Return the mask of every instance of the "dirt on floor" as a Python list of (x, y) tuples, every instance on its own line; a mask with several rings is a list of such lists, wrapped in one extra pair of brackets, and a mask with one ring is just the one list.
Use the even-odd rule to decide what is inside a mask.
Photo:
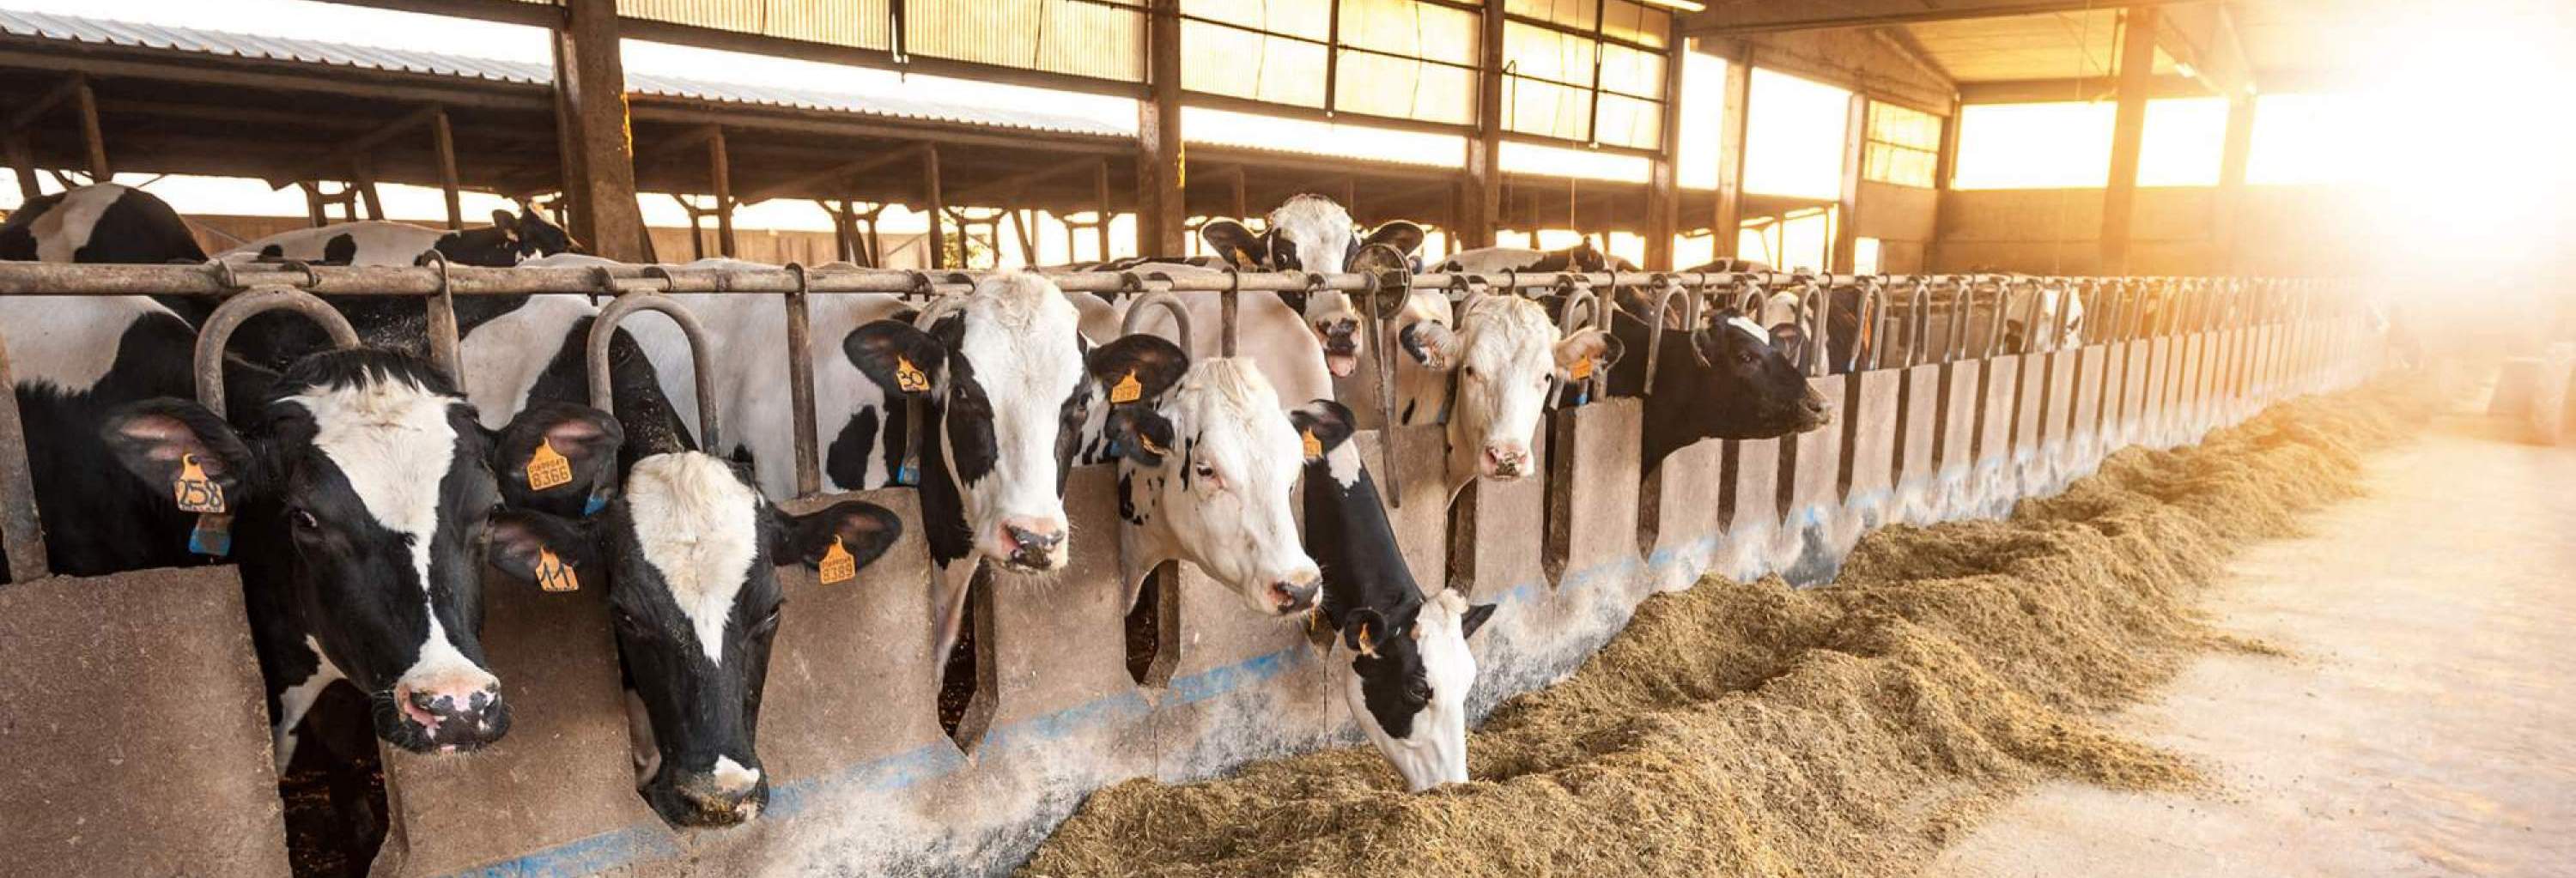
[(2185, 657), (2202, 650), (2275, 651), (2268, 643), (2215, 633), (2192, 608), (2198, 588), (2243, 541), (2299, 534), (2298, 513), (2355, 492), (2360, 452), (2399, 438), (2424, 409), (2421, 394), (2381, 391), (2294, 402), (2186, 450), (2121, 452), (2060, 496), (2022, 503), (2010, 519), (1882, 529), (1865, 538), (1831, 588), (1793, 592), (1776, 579), (1740, 584), (1715, 578), (1643, 603), (1628, 628), (1565, 682), (1507, 701), (1470, 740), (1470, 783), (1411, 796), (1373, 750), (1357, 746), (1257, 764), (1230, 778), (1179, 786), (1134, 780), (1096, 793), (1020, 871), (1024, 876), (1671, 875), (1877, 875), (1912, 871), (2010, 794), (2041, 780), (2062, 779), (2129, 789), (2178, 789), (2199, 783), (2192, 763), (2111, 732), (2092, 717), (2173, 677)]

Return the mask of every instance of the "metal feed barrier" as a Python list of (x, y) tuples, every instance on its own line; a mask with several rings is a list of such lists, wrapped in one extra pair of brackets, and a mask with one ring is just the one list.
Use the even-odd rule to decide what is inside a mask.
[[(1623, 272), (1615, 274), (1422, 275), (1391, 283), (1358, 274), (1054, 275), (1067, 292), (1131, 292), (1179, 317), (1182, 296), (1223, 296), (1222, 350), (1234, 350), (1236, 298), (1246, 292), (1338, 290), (1357, 294), (1376, 350), (1351, 381), (1376, 385), (1375, 428), (1360, 434), (1417, 582), (1449, 584), (1504, 606), (1480, 635), (1476, 713), (1569, 671), (1621, 628), (1639, 600), (1713, 573), (1820, 581), (1869, 526), (1995, 514), (2020, 497), (2055, 490), (2119, 448), (2187, 443), (2283, 397), (2352, 385), (2377, 366), (2378, 348), (2350, 291), (2323, 282), (2177, 278), (1881, 277)], [(1088, 791), (1132, 777), (1196, 780), (1255, 759), (1356, 740), (1345, 709), (1297, 626), (1255, 617), (1189, 567), (1155, 577), (1150, 661), (1130, 649), (1127, 587), (1116, 575), (1114, 470), (1079, 467), (1067, 482), (1067, 511), (1085, 548), (1053, 583), (990, 578), (969, 606), (978, 645), (975, 704), (953, 735), (938, 722), (939, 676), (927, 625), (930, 566), (911, 490), (860, 493), (910, 519), (904, 539), (853, 582), (823, 587), (801, 565), (780, 571), (789, 604), (772, 661), (759, 742), (774, 794), (761, 819), (737, 830), (673, 833), (633, 793), (615, 655), (599, 588), (564, 594), (491, 587), (485, 643), (518, 711), (511, 735), (468, 759), (385, 754), (391, 826), (377, 874), (727, 874), (794, 869), (987, 874), (1015, 865)], [(262, 713), (237, 583), (229, 566), (48, 579), (14, 406), (0, 407), (0, 523), (15, 585), (0, 586), (0, 688), (21, 731), (0, 735), (0, 809), (39, 818), (0, 825), (0, 858), (117, 873), (278, 874), (284, 865)], [(1543, 477), (1473, 486), (1450, 505), (1439, 479), (1445, 439), (1437, 426), (1392, 429), (1390, 306), (1409, 294), (1547, 296), (1562, 327), (1605, 325), (1623, 292), (1682, 326), (1780, 290), (1802, 290), (1810, 383), (1837, 405), (1833, 427), (1784, 440), (1704, 442), (1669, 456), (1653, 481), (1640, 481), (1639, 434), (1647, 406), (1692, 404), (1652, 390), (1644, 398), (1607, 397), (1607, 369), (1587, 378), (1582, 403), (1552, 410), (1534, 444)], [(661, 310), (697, 342), (692, 322), (660, 293), (776, 295), (786, 310), (799, 512), (845, 498), (819, 496), (806, 301), (817, 293), (957, 294), (978, 275), (843, 269), (78, 266), (0, 263), (0, 294), (190, 294), (286, 304), (320, 318), (310, 294), (422, 298), (435, 362), (454, 369), (453, 298), (550, 292), (612, 297), (590, 341), (595, 363), (618, 317)], [(2042, 307), (2048, 290), (2083, 297), (2082, 346), (2060, 346), (2068, 309)]]

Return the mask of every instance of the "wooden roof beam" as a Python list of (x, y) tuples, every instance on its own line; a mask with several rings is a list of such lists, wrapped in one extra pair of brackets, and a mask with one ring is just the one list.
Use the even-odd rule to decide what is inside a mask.
[(85, 80), (84, 76), (76, 74), (66, 78), (39, 98), (18, 109), (7, 117), (5, 127), (0, 129), (12, 133), (23, 130), (54, 108), (75, 97)]
[(970, 204), (977, 198), (1023, 188), (1031, 184), (1080, 171), (1092, 171), (1100, 162), (1082, 163), (1062, 163), (1058, 162), (958, 190), (947, 195), (952, 204)]
[[(2114, 99), (2120, 85), (2117, 77), (2086, 77), (2080, 78), (1959, 83), (1959, 100), (1964, 104), (2083, 102)], [(2198, 81), (2174, 75), (2154, 76), (2149, 92), (2151, 98), (2194, 97), (2207, 95), (2208, 89)]]
[(382, 125), (334, 149), (319, 159), (316, 166), (327, 169), (340, 167), (354, 160), (361, 159), (374, 149), (395, 137), (431, 122), (444, 108), (434, 103), (421, 106), (403, 116)]
[(916, 143), (861, 159), (780, 181), (743, 194), (737, 202), (742, 205), (749, 205), (796, 194), (804, 190), (900, 163), (916, 160), (928, 148), (926, 144)]

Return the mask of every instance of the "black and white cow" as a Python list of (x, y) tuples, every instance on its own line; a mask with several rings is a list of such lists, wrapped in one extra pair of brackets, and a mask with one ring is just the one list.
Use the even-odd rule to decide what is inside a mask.
[[(1187, 560), (1221, 584), (1234, 589), (1258, 612), (1283, 616), (1312, 606), (1320, 573), (1300, 542), (1289, 498), (1303, 467), (1304, 453), (1299, 433), (1258, 366), (1248, 359), (1216, 358), (1195, 362), (1166, 393), (1115, 406), (1103, 431), (1119, 449), (1119, 511), (1129, 526), (1121, 529), (1121, 582), (1139, 588), (1153, 568), (1168, 560)], [(1146, 371), (1169, 370), (1179, 348), (1158, 337), (1128, 336), (1110, 346), (1135, 348), (1118, 356)]]
[[(292, 753), (292, 724), (327, 684), (345, 678), (370, 696), (376, 734), (390, 743), (419, 752), (473, 749), (503, 736), (510, 714), (479, 643), (484, 528), (502, 496), (492, 470), (495, 439), (474, 422), (473, 410), (447, 380), (415, 357), (357, 348), (316, 354), (296, 362), (262, 393), (240, 399), (234, 427), (193, 402), (165, 397), (130, 403), (109, 412), (98, 436), (125, 468), (171, 503), (171, 489), (194, 466), (221, 491), (232, 514), (232, 553), (241, 563), (255, 636), (272, 693), (281, 757)], [(512, 423), (512, 433), (557, 431), (566, 421), (605, 420), (596, 412), (549, 409)], [(57, 528), (81, 526), (48, 516)], [(166, 353), (184, 363), (185, 350)]]
[[(1411, 259), (1426, 235), (1418, 224), (1400, 220), (1388, 222), (1362, 236), (1347, 209), (1323, 195), (1302, 194), (1291, 197), (1269, 213), (1265, 229), (1257, 234), (1235, 219), (1213, 219), (1201, 226), (1201, 238), (1213, 253), (1243, 271), (1298, 271), (1320, 273), (1411, 271)], [(1345, 378), (1356, 369), (1367, 342), (1359, 331), (1361, 314), (1350, 293), (1329, 291), (1315, 294), (1297, 293), (1273, 294), (1302, 315), (1304, 324), (1321, 347), (1330, 374)], [(1377, 244), (1391, 246), (1398, 255), (1392, 258)], [(1178, 259), (1153, 259), (1157, 262), (1184, 262)], [(1264, 296), (1246, 295), (1247, 302)]]
[[(1705, 439), (1760, 440), (1820, 429), (1831, 422), (1833, 412), (1824, 397), (1812, 389), (1796, 363), (1774, 343), (1770, 332), (1741, 311), (1730, 307), (1718, 309), (1705, 325), (1686, 329), (1672, 326), (1656, 360), (1656, 387), (1643, 409), (1641, 472), (1650, 473), (1671, 453)], [(1607, 394), (1614, 397), (1640, 398), (1644, 393), (1645, 356), (1623, 358), (1610, 366)], [(1652, 329), (1645, 319), (1620, 306), (1612, 310), (1612, 332), (1625, 351), (1649, 351)]]
[[(1460, 350), (1447, 390), (1447, 484), (1453, 494), (1475, 478), (1510, 481), (1534, 475), (1539, 469), (1533, 457), (1533, 442), (1542, 421), (1550, 387), (1595, 369), (1610, 368), (1622, 359), (1627, 346), (1618, 336), (1590, 327), (1563, 334), (1538, 301), (1511, 295), (1488, 295), (1468, 303), (1459, 332)], [(1417, 403), (1398, 397), (1403, 408), (1415, 408)]]
[(0, 260), (81, 263), (151, 264), (174, 262), (203, 262), (207, 257), (186, 224), (167, 203), (143, 190), (106, 182), (27, 199), (0, 227)]
[(240, 263), (286, 259), (321, 265), (413, 265), (427, 252), (435, 249), (452, 264), (506, 268), (540, 256), (578, 252), (582, 249), (566, 231), (549, 221), (531, 207), (523, 206), (519, 214), (497, 209), (492, 212), (492, 226), (446, 231), (403, 223), (378, 220), (346, 222), (280, 233), (241, 245), (218, 255), (223, 260)]
[(1574, 246), (1552, 250), (1499, 247), (1478, 248), (1457, 252), (1431, 270), (1436, 273), (1459, 273), (1497, 275), (1510, 271), (1544, 273), (1549, 272), (1599, 273), (1612, 271), (1629, 272), (1638, 269), (1625, 259), (1604, 251), (1587, 237)]
[[(769, 784), (756, 749), (757, 725), (771, 649), (784, 601), (775, 569), (785, 562), (818, 568), (837, 553), (847, 557), (853, 573), (885, 553), (902, 531), (892, 511), (863, 501), (846, 501), (807, 515), (784, 515), (754, 488), (746, 466), (696, 451), (672, 447), (647, 455), (626, 470), (618, 499), (598, 515), (576, 520), (535, 511), (509, 510), (496, 514), (490, 527), (494, 567), (524, 582), (543, 582), (551, 564), (565, 564), (584, 582), (606, 581), (626, 681), (639, 791), (656, 813), (675, 826), (730, 826), (753, 819), (768, 800)], [(575, 439), (565, 444), (576, 463), (610, 454), (603, 444)], [(512, 449), (514, 465), (524, 466), (534, 448)]]
[(1305, 463), (1304, 511), (1308, 546), (1323, 570), (1324, 589), (1317, 620), (1336, 634), (1329, 667), (1356, 722), (1414, 792), (1466, 780), (1466, 698), (1477, 671), (1467, 640), (1492, 616), (1494, 604), (1472, 605), (1454, 590), (1444, 589), (1426, 600), (1407, 568), (1376, 489), (1353, 443), (1350, 410), (1328, 400), (1317, 400), (1290, 413), (1297, 428), (1321, 450)]

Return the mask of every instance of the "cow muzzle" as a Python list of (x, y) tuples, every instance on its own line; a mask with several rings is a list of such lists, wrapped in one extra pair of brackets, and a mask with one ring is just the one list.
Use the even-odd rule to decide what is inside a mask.
[(1802, 433), (1820, 429), (1831, 424), (1834, 416), (1829, 400), (1811, 389), (1799, 402), (1798, 417), (1796, 431)]
[(1328, 370), (1336, 378), (1347, 377), (1355, 371), (1359, 361), (1360, 347), (1356, 320), (1349, 317), (1317, 325), (1317, 332), (1322, 345)]
[(1264, 607), (1277, 615), (1286, 616), (1306, 611), (1313, 607), (1320, 589), (1320, 574), (1315, 570), (1307, 568), (1268, 583), (1264, 592)]
[(379, 730), (388, 741), (411, 751), (449, 753), (474, 750), (503, 738), (510, 726), (509, 706), (501, 697), (497, 681), (488, 675), (455, 674), (416, 683), (399, 681), (392, 690), (392, 729), (385, 728), (384, 715), (379, 712)]
[(718, 828), (742, 825), (756, 819), (769, 800), (770, 789), (766, 778), (760, 770), (727, 765), (706, 773), (692, 773), (671, 778), (658, 788), (648, 788), (646, 797), (662, 818), (673, 826)]
[(1532, 468), (1531, 455), (1526, 446), (1488, 445), (1479, 463), (1479, 476), (1484, 479), (1508, 482), (1517, 480), (1529, 475)]
[(1063, 522), (1029, 517), (1016, 517), (1003, 520), (998, 526), (995, 541), (998, 551), (992, 554), (1020, 572), (1043, 572), (1057, 570), (1064, 566), (1069, 553), (1066, 543), (1066, 532)]

